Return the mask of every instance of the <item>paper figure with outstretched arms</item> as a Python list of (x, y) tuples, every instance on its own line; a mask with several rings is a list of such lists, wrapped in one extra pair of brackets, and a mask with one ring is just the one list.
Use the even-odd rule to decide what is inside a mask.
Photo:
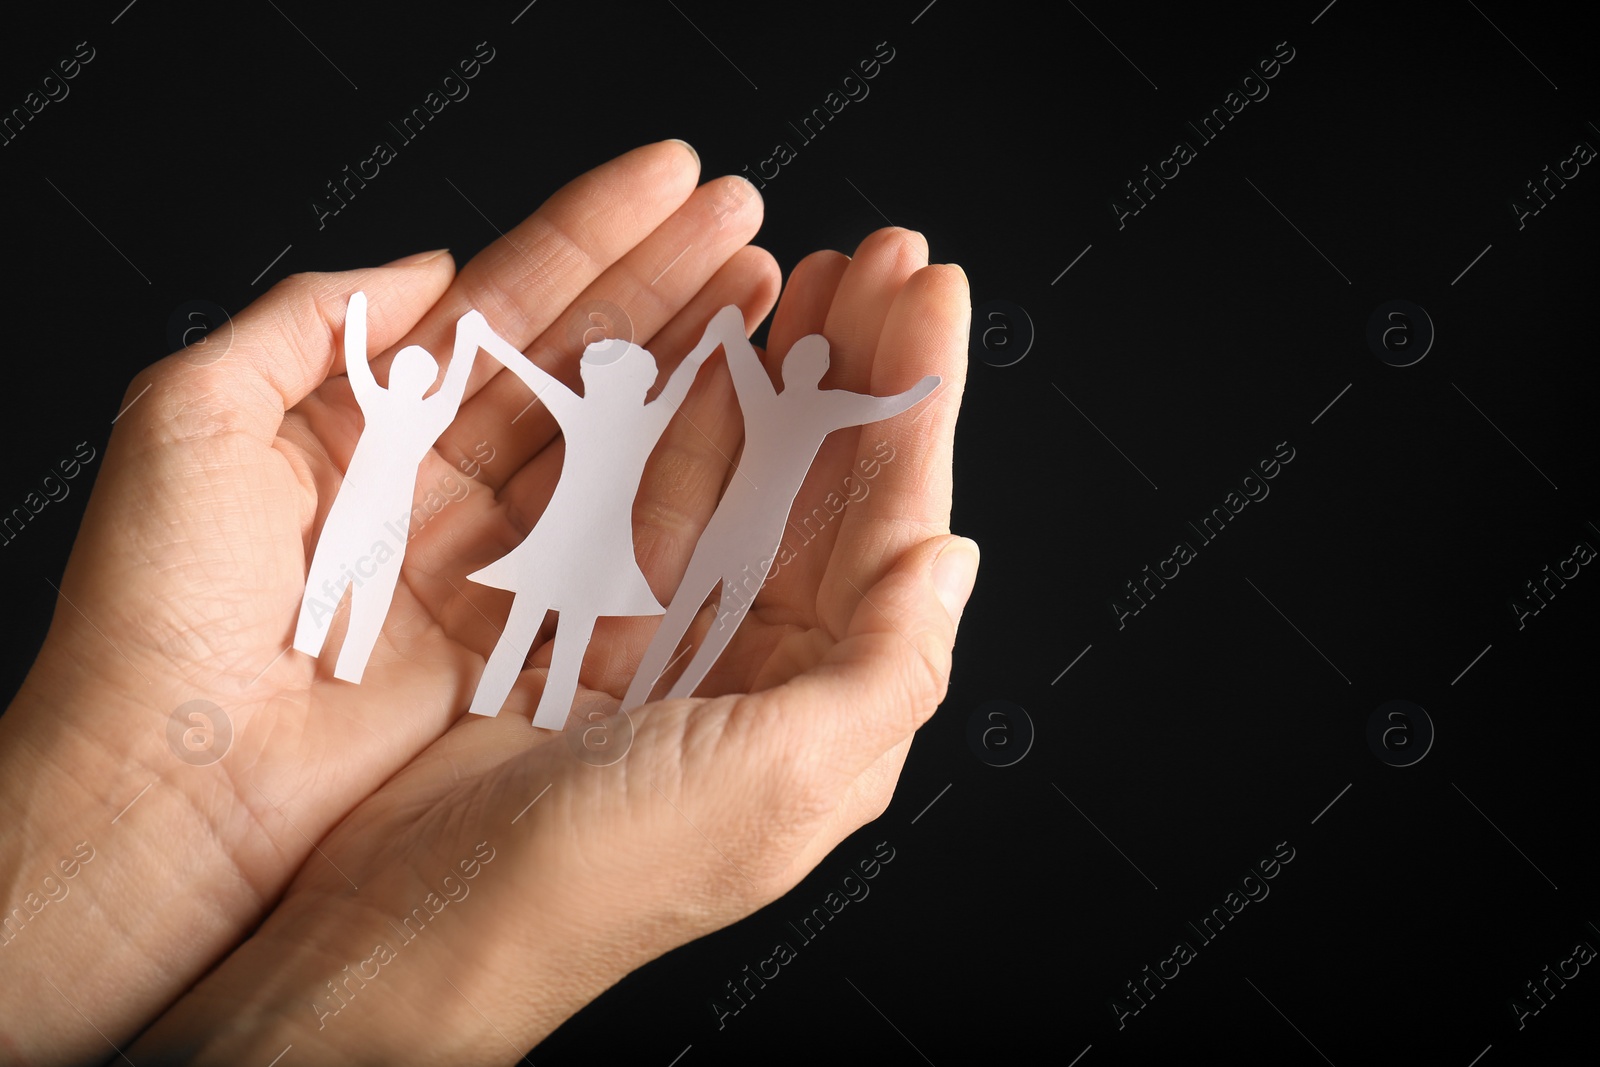
[(647, 459), (704, 362), (720, 344), (731, 352), (747, 344), (742, 313), (730, 304), (715, 315), (698, 345), (683, 359), (655, 401), (643, 402), (658, 376), (654, 356), (636, 344), (616, 339), (589, 344), (579, 365), (584, 389), (581, 397), (541, 369), (493, 331), (478, 312), (470, 312), (457, 324), (458, 335), (466, 333), (530, 387), (560, 425), (565, 447), (560, 476), (547, 508), (526, 538), (505, 557), (467, 576), (473, 581), (515, 593), (509, 618), (479, 681), (470, 709), (476, 715), (497, 715), (515, 683), (547, 610), (559, 611), (550, 670), (533, 721), (534, 726), (558, 730), (564, 725), (576, 692), (583, 656), (599, 616), (658, 615), (666, 609), (657, 601), (634, 557), (631, 511)]
[(292, 647), (313, 657), (321, 655), (332, 617), (347, 588), (351, 595), (350, 623), (333, 674), (341, 680), (360, 682), (393, 598), (406, 547), (405, 540), (389, 537), (387, 526), (398, 515), (403, 529), (409, 525), (418, 468), (429, 449), (456, 416), (478, 344), (458, 330), (452, 359), (439, 390), (432, 397), (423, 397), (438, 375), (436, 359), (421, 346), (406, 346), (392, 360), (387, 388), (378, 385), (368, 364), (365, 293), (356, 291), (349, 299), (344, 334), (344, 349), (348, 380), (366, 422), (315, 548)]
[(783, 391), (776, 392), (754, 349), (745, 341), (727, 346), (726, 357), (744, 419), (745, 438), (737, 475), (730, 480), (717, 509), (697, 542), (686, 573), (621, 703), (625, 712), (645, 703), (711, 589), (721, 584), (718, 618), (665, 698), (690, 696), (723, 651), (747, 613), (755, 591), (738, 589), (739, 576), (755, 566), (757, 584), (765, 579), (780, 544), (790, 508), (826, 436), (834, 430), (886, 419), (919, 403), (939, 385), (939, 376), (928, 376), (908, 391), (885, 398), (817, 387), (829, 364), (829, 345), (823, 336), (813, 333), (796, 342), (782, 363)]

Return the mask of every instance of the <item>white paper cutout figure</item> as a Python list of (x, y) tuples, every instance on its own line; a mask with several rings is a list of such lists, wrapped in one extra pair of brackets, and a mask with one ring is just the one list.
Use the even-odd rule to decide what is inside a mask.
[(334, 612), (348, 587), (351, 594), (350, 622), (333, 674), (341, 680), (360, 682), (392, 600), (407, 545), (403, 537), (394, 545), (385, 528), (396, 514), (403, 529), (409, 527), (418, 467), (457, 412), (478, 345), (472, 332), (458, 329), (451, 362), (438, 392), (423, 399), (439, 373), (435, 358), (419, 345), (401, 349), (391, 364), (387, 389), (378, 385), (367, 363), (365, 292), (350, 296), (344, 333), (344, 350), (349, 383), (366, 421), (315, 549), (292, 647), (315, 658), (321, 654)]
[(559, 423), (566, 446), (555, 492), (531, 533), (505, 557), (467, 576), (474, 582), (514, 592), (510, 616), (479, 681), (470, 709), (473, 714), (497, 716), (515, 683), (547, 610), (559, 611), (551, 667), (532, 724), (549, 730), (563, 728), (577, 690), (580, 668), (597, 619), (602, 616), (660, 614), (666, 610), (656, 599), (633, 556), (632, 509), (647, 459), (704, 362), (720, 344), (731, 353), (737, 345), (747, 345), (742, 312), (730, 304), (714, 316), (701, 340), (672, 374), (658, 398), (646, 405), (645, 396), (658, 378), (654, 356), (637, 345), (616, 339), (589, 344), (579, 365), (585, 393), (580, 397), (495, 333), (477, 311), (464, 316), (458, 326), (530, 387)]
[(746, 615), (757, 589), (740, 598), (737, 577), (753, 572), (758, 589), (777, 554), (791, 506), (826, 436), (834, 430), (884, 420), (921, 402), (940, 384), (939, 376), (926, 376), (912, 389), (890, 397), (878, 397), (841, 390), (820, 390), (818, 386), (829, 365), (829, 344), (821, 334), (811, 334), (797, 341), (782, 363), (783, 391), (776, 392), (754, 349), (746, 342), (728, 346), (726, 358), (744, 418), (745, 438), (737, 475), (730, 480), (716, 511), (698, 541), (684, 577), (621, 703), (626, 712), (648, 701), (673, 652), (714, 585), (722, 585), (717, 617), (688, 665), (663, 699), (689, 696), (702, 681)]

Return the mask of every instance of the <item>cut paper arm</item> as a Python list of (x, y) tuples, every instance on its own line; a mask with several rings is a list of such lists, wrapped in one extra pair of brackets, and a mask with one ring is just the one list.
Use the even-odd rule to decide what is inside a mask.
[(349, 300), (344, 330), (344, 349), (347, 377), (358, 405), (366, 409), (369, 402), (382, 390), (376, 382), (368, 362), (367, 339), (367, 302), (364, 292), (357, 292), (352, 294)]
[(741, 343), (727, 345), (725, 356), (742, 414), (747, 422), (753, 417), (771, 407), (777, 394), (759, 357), (749, 342), (741, 337)]
[(474, 365), (476, 353), (482, 345), (476, 331), (460, 329), (458, 324), (451, 361), (439, 390), (425, 401), (437, 426), (435, 440), (449, 426), (458, 410)]
[(480, 312), (474, 310), (464, 314), (457, 324), (457, 344), (460, 345), (463, 334), (473, 339), (475, 347), (481, 347), (519, 378), (547, 408), (558, 422), (564, 422), (563, 412), (572, 412), (581, 401), (577, 394), (541, 368), (491, 328)]
[(725, 348), (727, 361), (731, 367), (736, 361), (734, 353), (736, 347), (749, 348), (749, 343), (744, 331), (743, 313), (733, 304), (721, 309), (710, 321), (700, 341), (676, 368), (659, 396), (650, 406), (664, 402), (668, 408), (675, 411), (686, 395), (695, 378), (699, 368), (719, 345)]
[(839, 405), (839, 417), (845, 420), (838, 423), (838, 427), (864, 425), (889, 418), (917, 405), (937, 388), (941, 380), (938, 376), (929, 375), (922, 379), (916, 386), (902, 393), (885, 397), (865, 396), (844, 391), (830, 391), (830, 395)]
[(647, 701), (708, 593), (720, 585), (717, 618), (664, 699), (688, 697), (703, 681), (745, 617), (776, 556), (790, 509), (825, 437), (835, 429), (883, 420), (918, 404), (935, 390), (941, 378), (928, 376), (911, 389), (895, 396), (880, 397), (816, 388), (828, 366), (828, 344), (821, 335), (810, 335), (797, 341), (783, 361), (784, 390), (775, 394), (752, 349), (747, 358), (741, 347), (729, 346), (728, 360), (744, 416), (745, 440), (737, 477), (730, 479), (717, 509), (698, 540), (683, 579), (622, 700), (622, 710), (629, 711)]

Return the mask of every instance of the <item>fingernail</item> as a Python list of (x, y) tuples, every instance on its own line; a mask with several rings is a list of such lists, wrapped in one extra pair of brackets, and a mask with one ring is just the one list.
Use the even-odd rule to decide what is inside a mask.
[[(726, 177), (737, 178), (741, 184), (740, 188), (744, 190), (744, 194), (747, 198), (744, 203), (753, 200), (764, 206), (764, 199), (755, 184), (743, 175), (735, 174)], [(730, 211), (724, 204), (719, 206), (717, 213), (719, 229), (724, 217)]]
[(925, 265), (929, 262), (931, 254), (931, 247), (925, 234), (920, 231), (907, 228), (905, 232), (910, 236), (913, 247), (918, 249), (918, 257)]
[(427, 262), (445, 254), (449, 251), (446, 247), (435, 250), (417, 253), (393, 261), (383, 265), (387, 267), (396, 267), (416, 265)]
[(678, 138), (669, 139), (683, 146), (693, 157), (697, 167), (700, 165), (700, 158), (696, 149), (686, 141)]
[(980, 558), (979, 548), (975, 541), (963, 537), (949, 544), (938, 556), (933, 566), (933, 580), (936, 592), (952, 621), (958, 624), (974, 586)]

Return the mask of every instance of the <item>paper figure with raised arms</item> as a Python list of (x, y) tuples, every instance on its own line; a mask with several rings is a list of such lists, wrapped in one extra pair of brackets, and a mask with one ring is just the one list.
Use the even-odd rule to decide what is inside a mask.
[(742, 313), (730, 304), (714, 316), (699, 343), (676, 368), (656, 400), (644, 402), (658, 375), (654, 356), (636, 344), (616, 339), (589, 344), (579, 364), (584, 393), (577, 395), (496, 334), (477, 311), (466, 314), (457, 325), (531, 388), (559, 423), (566, 448), (554, 494), (533, 529), (510, 554), (467, 576), (474, 582), (514, 592), (509, 618), (479, 681), (470, 709), (473, 714), (497, 715), (515, 683), (548, 609), (559, 612), (548, 676), (532, 723), (540, 727), (559, 730), (564, 725), (577, 689), (583, 656), (599, 616), (658, 615), (665, 610), (652, 592), (633, 555), (632, 509), (647, 459), (707, 357), (720, 345), (730, 351), (747, 344)]
[(398, 515), (409, 526), (418, 467), (459, 409), (477, 347), (475, 338), (458, 330), (451, 362), (439, 389), (430, 397), (423, 396), (439, 374), (435, 358), (420, 346), (407, 346), (391, 362), (387, 388), (378, 385), (368, 364), (365, 293), (356, 291), (349, 299), (344, 332), (344, 352), (349, 383), (365, 423), (340, 487), (318, 538), (297, 623), (292, 647), (310, 656), (321, 656), (332, 617), (347, 588), (351, 595), (350, 623), (333, 674), (341, 680), (360, 682), (393, 598), (406, 547), (405, 541), (391, 545), (384, 523)]
[(884, 420), (919, 403), (937, 387), (941, 379), (930, 375), (905, 392), (885, 398), (818, 387), (829, 365), (829, 345), (821, 334), (812, 334), (797, 340), (782, 362), (783, 390), (777, 393), (753, 348), (747, 342), (728, 346), (726, 357), (744, 419), (745, 437), (738, 469), (696, 545), (686, 572), (621, 704), (626, 712), (646, 702), (712, 587), (721, 584), (717, 621), (706, 633), (699, 648), (664, 698), (688, 697), (703, 680), (745, 617), (755, 593), (740, 599), (735, 581), (752, 566), (763, 581), (778, 549), (791, 506), (826, 436), (834, 430)]

